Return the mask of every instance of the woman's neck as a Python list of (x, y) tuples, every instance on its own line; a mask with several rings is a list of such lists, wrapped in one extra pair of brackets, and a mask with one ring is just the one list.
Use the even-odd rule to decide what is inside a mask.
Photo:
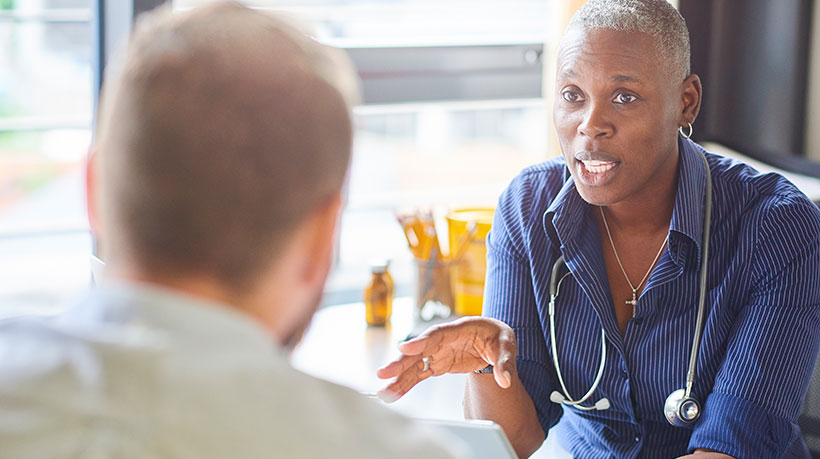
[(652, 182), (638, 193), (622, 201), (605, 207), (606, 218), (609, 225), (632, 234), (638, 234), (645, 235), (668, 230), (670, 224), (676, 198), (678, 171), (678, 160), (671, 161), (669, 166), (662, 168)]

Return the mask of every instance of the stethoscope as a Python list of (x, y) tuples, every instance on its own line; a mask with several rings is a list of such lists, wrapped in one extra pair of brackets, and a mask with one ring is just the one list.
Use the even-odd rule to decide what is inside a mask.
[[(667, 398), (664, 405), (664, 415), (670, 424), (682, 427), (692, 423), (698, 419), (701, 413), (701, 405), (691, 394), (696, 372), (696, 367), (700, 341), (702, 336), (705, 311), (707, 265), (710, 233), (712, 184), (710, 168), (705, 156), (701, 155), (706, 168), (706, 182), (705, 205), (700, 276), (700, 286), (696, 324), (689, 361), (685, 387), (674, 391)], [(553, 403), (561, 403), (582, 410), (606, 410), (611, 406), (609, 401), (605, 396), (590, 406), (581, 405), (589, 399), (598, 387), (602, 378), (606, 360), (606, 335), (602, 326), (601, 333), (601, 353), (600, 362), (596, 376), (590, 389), (578, 400), (574, 400), (570, 395), (564, 382), (558, 359), (555, 330), (555, 300), (560, 289), (561, 282), (572, 273), (568, 272), (556, 283), (561, 266), (565, 264), (562, 255), (554, 264), (551, 272), (549, 312), (550, 326), (550, 342), (555, 370), (563, 393), (554, 390), (549, 397)]]

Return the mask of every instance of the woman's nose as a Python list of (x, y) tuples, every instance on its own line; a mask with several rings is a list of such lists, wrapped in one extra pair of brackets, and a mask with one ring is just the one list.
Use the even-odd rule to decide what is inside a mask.
[(578, 133), (591, 138), (599, 138), (611, 136), (614, 132), (614, 127), (607, 119), (602, 109), (594, 105), (590, 104), (590, 105), (581, 123), (578, 128)]

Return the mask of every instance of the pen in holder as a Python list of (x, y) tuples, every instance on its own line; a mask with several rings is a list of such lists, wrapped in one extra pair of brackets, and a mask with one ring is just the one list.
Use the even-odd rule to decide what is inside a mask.
[(429, 322), (441, 318), (446, 318), (451, 315), (454, 302), (450, 273), (451, 264), (443, 259), (435, 246), (426, 259), (416, 258), (415, 262), (417, 266), (416, 291), (416, 320), (422, 322)]
[(462, 208), (450, 211), (446, 217), (449, 239), (449, 256), (442, 253), (432, 212), (428, 211), (396, 214), (417, 266), (416, 289), (416, 321), (423, 323), (446, 318), (452, 315), (480, 315), (482, 311), (484, 282), (486, 267), (486, 250), (485, 241), (493, 220), (494, 208)]

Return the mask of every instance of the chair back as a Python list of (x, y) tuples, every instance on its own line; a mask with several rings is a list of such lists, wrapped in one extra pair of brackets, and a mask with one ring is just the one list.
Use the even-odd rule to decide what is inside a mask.
[(806, 443), (813, 459), (820, 459), (820, 354), (815, 364), (814, 369), (798, 422)]

